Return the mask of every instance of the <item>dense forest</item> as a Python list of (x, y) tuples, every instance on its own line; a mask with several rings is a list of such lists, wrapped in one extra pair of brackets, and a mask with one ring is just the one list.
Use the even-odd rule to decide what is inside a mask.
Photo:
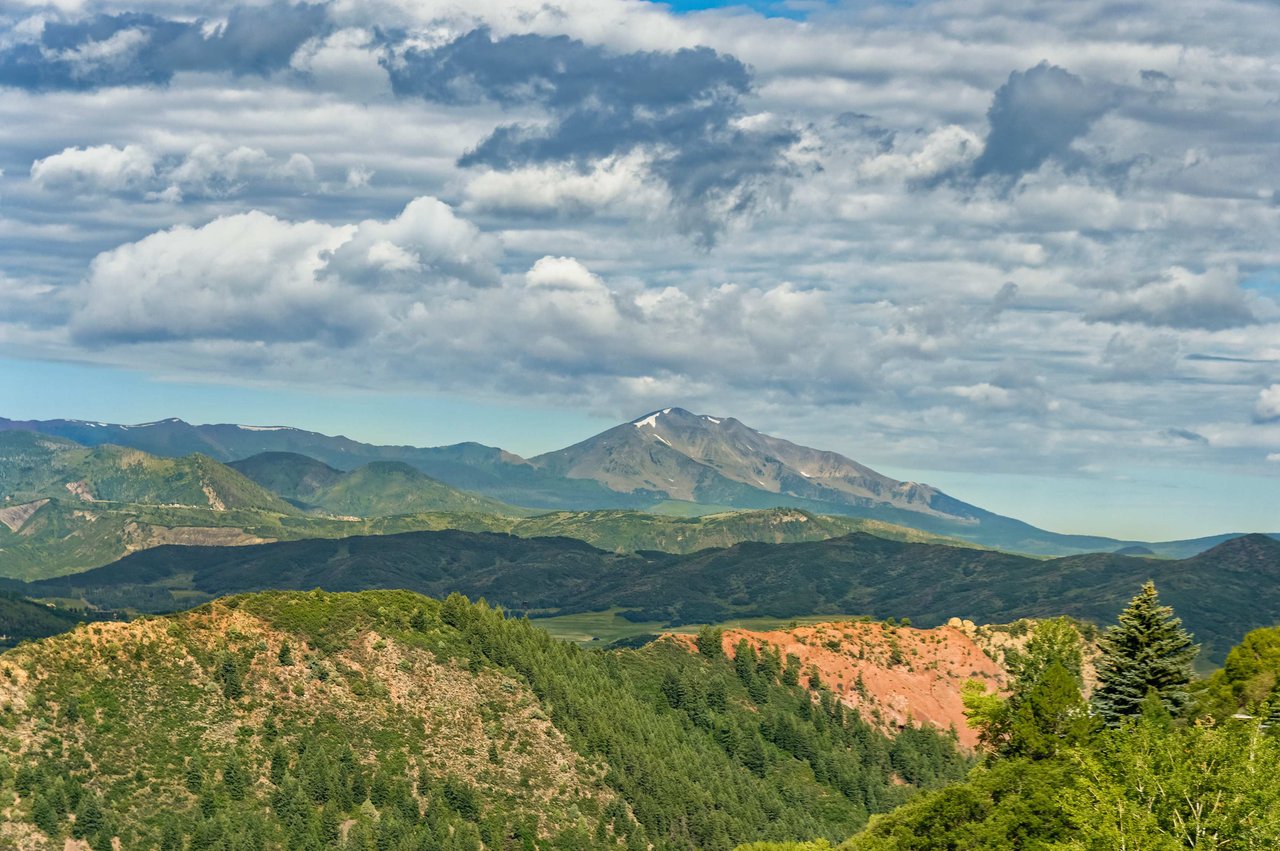
[(529, 622), (454, 594), (442, 603), (404, 591), (267, 593), (226, 599), (180, 615), (84, 626), (68, 634), (24, 645), (0, 658), (0, 794), (6, 801), (0, 844), (58, 849), (69, 836), (93, 847), (182, 849), (679, 848), (726, 849), (748, 840), (848, 836), (874, 813), (889, 811), (918, 792), (961, 779), (970, 766), (948, 731), (910, 728), (889, 739), (848, 711), (823, 688), (806, 688), (796, 660), (748, 650), (728, 659), (714, 630), (702, 635), (695, 653), (671, 641), (629, 651), (595, 652), (557, 641)]
[(1161, 560), (1102, 554), (1042, 560), (1002, 552), (890, 540), (861, 532), (823, 541), (772, 545), (753, 542), (688, 554), (605, 552), (578, 540), (554, 537), (522, 538), (450, 530), (230, 547), (161, 547), (137, 552), (113, 564), (71, 576), (30, 583), (20, 588), (31, 597), (82, 600), (100, 608), (168, 612), (226, 595), (274, 589), (362, 590), (401, 587), (441, 599), (454, 591), (538, 616), (622, 609), (624, 618), (674, 625), (724, 622), (735, 618), (854, 614), (910, 618), (916, 625), (935, 626), (956, 615), (982, 624), (1065, 615), (1097, 623), (1111, 622), (1144, 579), (1154, 576), (1202, 645), (1201, 663), (1218, 664), (1249, 629), (1280, 623), (1280, 542), (1261, 534), (1239, 537), (1189, 559)]

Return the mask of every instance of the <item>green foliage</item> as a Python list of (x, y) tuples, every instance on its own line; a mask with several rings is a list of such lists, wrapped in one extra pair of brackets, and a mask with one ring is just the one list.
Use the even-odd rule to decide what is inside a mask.
[(924, 796), (888, 815), (874, 818), (868, 828), (840, 848), (852, 851), (1004, 851), (1011, 848), (1045, 849), (1072, 836), (1075, 826), (1061, 808), (1061, 791), (1072, 779), (1071, 769), (1060, 761), (1010, 758), (973, 770), (967, 781)]
[(1280, 626), (1250, 631), (1240, 643), (1229, 652), (1222, 668), (1192, 687), (1196, 715), (1207, 715), (1221, 721), (1238, 712), (1255, 712), (1264, 702), (1279, 706), (1272, 696), (1280, 682)]
[(696, 639), (696, 646), (699, 653), (707, 658), (712, 659), (723, 657), (723, 628), (704, 627), (698, 631)]
[(995, 754), (1040, 759), (1055, 756), (1064, 748), (1078, 744), (1088, 736), (1094, 724), (1082, 694), (1081, 670), (1082, 666), (1081, 638), (1075, 626), (1063, 617), (1039, 622), (1022, 652), (1012, 651), (1007, 656), (1012, 688), (1007, 699), (988, 692), (981, 681), (969, 681), (963, 686), (962, 697), (969, 725), (979, 731), (980, 742)]
[(1095, 725), (1089, 714), (1088, 705), (1081, 694), (1079, 681), (1059, 661), (1054, 661), (1038, 675), (1032, 686), (1011, 705), (1007, 753), (1011, 755), (1039, 759), (1056, 757), (1087, 740)]
[(1098, 686), (1093, 696), (1093, 705), (1101, 720), (1109, 726), (1116, 727), (1125, 719), (1138, 715), (1149, 691), (1155, 691), (1168, 714), (1181, 717), (1188, 702), (1191, 668), (1197, 649), (1170, 607), (1161, 605), (1153, 582), (1148, 581), (1120, 615), (1117, 625), (1109, 629), (1101, 640), (1102, 656), (1098, 664)]
[(1064, 810), (1078, 829), (1063, 847), (1083, 851), (1109, 851), (1117, 848), (1170, 849), (1268, 849), (1280, 846), (1280, 774), (1275, 770), (1280, 761), (1280, 742), (1262, 733), (1258, 723), (1198, 724), (1172, 729), (1166, 724), (1142, 718), (1102, 735), (1093, 747), (1075, 755), (1077, 780), (1066, 791)]

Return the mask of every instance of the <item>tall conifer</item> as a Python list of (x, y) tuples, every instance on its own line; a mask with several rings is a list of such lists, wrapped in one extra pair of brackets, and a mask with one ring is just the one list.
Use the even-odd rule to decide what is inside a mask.
[(1161, 605), (1153, 582), (1149, 580), (1120, 615), (1117, 624), (1109, 629), (1101, 640), (1102, 656), (1098, 665), (1098, 686), (1093, 695), (1093, 706), (1100, 718), (1109, 726), (1118, 726), (1123, 720), (1141, 714), (1143, 702), (1152, 691), (1172, 717), (1179, 718), (1187, 704), (1192, 662), (1198, 650), (1170, 607)]

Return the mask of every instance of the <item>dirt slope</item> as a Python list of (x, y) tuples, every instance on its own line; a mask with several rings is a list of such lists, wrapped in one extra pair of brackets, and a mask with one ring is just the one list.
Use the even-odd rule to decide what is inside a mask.
[[(1002, 690), (1007, 686), (1005, 650), (1023, 645), (1029, 633), (1025, 623), (1008, 627), (975, 626), (972, 622), (953, 619), (945, 626), (925, 630), (870, 622), (834, 622), (763, 632), (734, 629), (726, 630), (722, 639), (726, 654), (734, 657), (737, 644), (744, 639), (758, 650), (765, 645), (776, 648), (784, 659), (791, 653), (801, 659), (803, 681), (812, 685), (813, 674), (847, 706), (857, 710), (865, 720), (889, 732), (911, 724), (927, 724), (943, 729), (954, 727), (962, 745), (972, 749), (977, 743), (976, 733), (966, 726), (960, 688), (968, 679), (979, 679), (993, 689)], [(671, 636), (692, 647), (692, 636)]]

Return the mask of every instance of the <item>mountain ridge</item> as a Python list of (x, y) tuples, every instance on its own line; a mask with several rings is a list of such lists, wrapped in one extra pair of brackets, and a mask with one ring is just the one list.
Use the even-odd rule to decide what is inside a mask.
[[(131, 427), (77, 420), (17, 421), (0, 418), (0, 431), (23, 428), (81, 441), (119, 441), (153, 452), (204, 451), (217, 460), (234, 461), (264, 452), (296, 452), (344, 472), (374, 461), (401, 461), (448, 485), (507, 503), (547, 510), (654, 509), (675, 498), (694, 497), (683, 505), (746, 509), (797, 508), (817, 514), (838, 514), (887, 522), (1011, 551), (1056, 556), (1144, 546), (1160, 557), (1184, 558), (1240, 533), (1164, 542), (1150, 542), (1056, 533), (973, 506), (925, 484), (896, 481), (838, 453), (812, 449), (752, 430), (734, 418), (698, 415), (675, 407), (660, 409), (565, 448), (529, 458), (474, 442), (441, 447), (379, 446), (284, 426), (192, 425), (175, 418)], [(691, 422), (722, 427), (728, 438), (714, 441), (695, 435)]]

